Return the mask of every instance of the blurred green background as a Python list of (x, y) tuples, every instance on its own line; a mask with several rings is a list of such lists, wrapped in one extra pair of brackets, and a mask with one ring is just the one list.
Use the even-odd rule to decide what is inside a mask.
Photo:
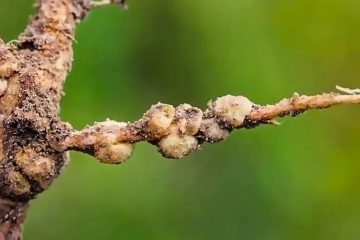
[[(313, 111), (292, 119), (284, 119), (281, 127), (262, 126), (253, 130), (234, 132), (228, 140), (215, 145), (205, 145), (203, 149), (182, 160), (163, 159), (152, 145), (139, 143), (132, 158), (120, 166), (102, 165), (87, 155), (73, 153), (70, 165), (50, 190), (40, 195), (32, 204), (25, 228), (25, 239), (120, 239), (175, 240), (246, 239), (253, 240), (290, 239), (343, 240), (360, 239), (360, 193), (359, 106), (344, 106), (321, 111)], [(360, 87), (360, 0), (304, 0), (298, 1), (276, 0), (196, 0), (130, 0), (128, 11), (121, 11), (115, 6), (94, 10), (77, 29), (74, 66), (65, 86), (66, 95), (62, 102), (62, 118), (78, 128), (106, 118), (127, 121), (134, 121), (152, 104), (160, 101), (173, 104), (189, 103), (203, 108), (209, 99), (226, 94), (241, 94), (260, 104), (272, 103), (295, 92), (310, 94), (333, 90), (336, 84), (348, 87)], [(8, 41), (15, 38), (24, 28), (32, 11), (32, 1), (16, 0), (1, 0), (0, 15), (0, 35)]]

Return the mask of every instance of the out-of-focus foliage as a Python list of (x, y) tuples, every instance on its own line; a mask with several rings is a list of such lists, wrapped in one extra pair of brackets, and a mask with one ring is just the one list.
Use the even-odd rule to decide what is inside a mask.
[[(117, 166), (100, 165), (90, 156), (73, 153), (70, 165), (53, 187), (32, 203), (25, 231), (25, 239), (128, 239), (166, 240), (255, 239), (267, 240), (292, 239), (314, 239), (319, 240), (358, 239), (360, 235), (360, 173), (359, 127), (360, 111), (359, 106), (344, 106), (322, 111), (313, 111), (293, 119), (285, 119), (280, 127), (263, 126), (253, 130), (235, 132), (223, 143), (204, 146), (202, 150), (180, 161), (164, 159), (148, 144), (138, 144), (134, 156), (125, 164)], [(230, 93), (246, 95), (256, 103), (272, 103), (295, 92), (311, 94), (333, 89), (336, 84), (352, 87), (360, 87), (360, 1), (328, 0), (275, 1), (257, 0), (180, 0), (162, 1), (130, 0), (128, 11), (121, 11), (114, 5), (93, 11), (79, 27), (76, 36), (74, 67), (65, 85), (65, 96), (62, 102), (62, 117), (78, 128), (107, 117), (125, 121), (135, 120), (152, 104), (158, 101), (174, 104), (185, 102), (204, 107), (208, 99)], [(0, 35), (7, 40), (13, 39), (24, 27), (32, 10), (31, 1), (17, 0), (2, 0), (0, 10)]]

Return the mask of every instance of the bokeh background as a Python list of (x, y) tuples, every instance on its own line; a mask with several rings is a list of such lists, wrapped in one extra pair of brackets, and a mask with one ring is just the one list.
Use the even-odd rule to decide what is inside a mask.
[[(52, 188), (33, 201), (25, 227), (25, 239), (47, 240), (78, 239), (214, 240), (221, 239), (277, 240), (282, 239), (350, 240), (360, 238), (360, 149), (359, 106), (343, 106), (321, 111), (313, 111), (292, 119), (283, 119), (280, 127), (263, 126), (252, 130), (241, 130), (233, 133), (229, 139), (216, 145), (205, 145), (203, 149), (181, 160), (163, 159), (152, 145), (139, 143), (133, 157), (124, 164), (117, 166), (101, 165), (92, 157), (73, 152), (71, 163)], [(272, 103), (295, 92), (310, 94), (333, 90), (336, 84), (348, 87), (360, 87), (360, 0), (304, 0), (298, 1), (276, 0), (170, 0), (130, 0), (128, 11), (121, 11), (115, 5), (94, 10), (77, 29), (74, 66), (65, 86), (65, 96), (62, 102), (62, 118), (77, 128), (108, 118), (125, 121), (134, 121), (152, 104), (160, 101), (173, 104), (186, 102), (204, 108), (208, 99), (227, 94), (241, 94), (260, 104)], [(0, 15), (0, 35), (9, 41), (22, 31), (33, 11), (32, 1), (16, 0), (1, 0)]]

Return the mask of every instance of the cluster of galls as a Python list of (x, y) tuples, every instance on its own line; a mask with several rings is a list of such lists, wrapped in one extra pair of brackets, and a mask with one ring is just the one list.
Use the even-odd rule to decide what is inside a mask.
[[(175, 108), (171, 105), (159, 103), (151, 107), (144, 115), (142, 119), (133, 124), (119, 123), (109, 120), (102, 123), (102, 126), (98, 126), (98, 132), (101, 132), (101, 141), (96, 141), (95, 148), (95, 157), (105, 163), (121, 163), (131, 156), (134, 142), (142, 140), (146, 140), (157, 145), (163, 156), (169, 158), (179, 159), (187, 155), (198, 148), (204, 142), (208, 142), (212, 143), (220, 141), (226, 138), (232, 129), (240, 127), (243, 123), (246, 116), (251, 112), (253, 104), (246, 97), (226, 95), (208, 103), (208, 109), (203, 112), (199, 108), (193, 107), (188, 104), (181, 104)], [(132, 134), (137, 135), (141, 134), (143, 137), (131, 142), (125, 140)]]
[(22, 196), (25, 198), (32, 197), (28, 194), (36, 194), (42, 190), (30, 189), (36, 187), (30, 182), (36, 181), (39, 188), (44, 189), (48, 188), (53, 180), (53, 176), (57, 175), (57, 171), (55, 165), (54, 160), (48, 157), (40, 155), (31, 148), (24, 147), (15, 154), (15, 165), (22, 171), (14, 170), (10, 170), (8, 173), (8, 179), (11, 184), (10, 188), (12, 193), (18, 196)]

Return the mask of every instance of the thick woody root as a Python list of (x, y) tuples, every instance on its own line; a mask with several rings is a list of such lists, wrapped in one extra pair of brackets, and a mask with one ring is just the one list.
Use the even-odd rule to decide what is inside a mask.
[(261, 106), (254, 104), (245, 97), (228, 95), (209, 102), (208, 107), (204, 112), (199, 109), (188, 104), (182, 104), (176, 107), (167, 104), (159, 103), (151, 107), (140, 120), (133, 123), (126, 123), (107, 120), (86, 128), (81, 131), (73, 131), (64, 141), (56, 143), (56, 147), (59, 151), (76, 150), (85, 152), (94, 156), (102, 162), (115, 164), (123, 162), (131, 156), (135, 142), (146, 141), (156, 145), (164, 157), (179, 159), (189, 154), (200, 147), (205, 142), (214, 143), (224, 140), (234, 128), (252, 128), (262, 124), (274, 124), (277, 117), (290, 116), (295, 116), (307, 110), (326, 108), (338, 104), (353, 104), (360, 103), (360, 95), (342, 95), (334, 93), (311, 96), (300, 96), (296, 93), (292, 98), (282, 100), (274, 105)]
[[(39, 193), (46, 189), (59, 174), (62, 168), (67, 163), (67, 154), (63, 152), (58, 152), (49, 145), (46, 138), (48, 133), (57, 131), (54, 127), (59, 121), (59, 102), (62, 95), (62, 86), (71, 67), (72, 57), (72, 36), (74, 32), (76, 23), (82, 19), (90, 8), (88, 1), (58, 0), (37, 0), (37, 13), (25, 30), (16, 41), (16, 45), (6, 44), (0, 40), (0, 162), (0, 198), (8, 199), (25, 202), (33, 198)], [(58, 131), (57, 139), (61, 135)]]
[(59, 152), (51, 148), (46, 138), (49, 132), (57, 132), (57, 138), (61, 138), (61, 132), (56, 127), (60, 121), (59, 116), (59, 104), (62, 93), (62, 86), (71, 67), (72, 59), (72, 42), (76, 24), (85, 17), (90, 8), (89, 0), (36, 0), (36, 15), (23, 33), (16, 39), (7, 45), (0, 39), (0, 191), (0, 239), (21, 239), (21, 225), (25, 216), (25, 207), (28, 201), (47, 188), (60, 173), (67, 161), (67, 153)]

